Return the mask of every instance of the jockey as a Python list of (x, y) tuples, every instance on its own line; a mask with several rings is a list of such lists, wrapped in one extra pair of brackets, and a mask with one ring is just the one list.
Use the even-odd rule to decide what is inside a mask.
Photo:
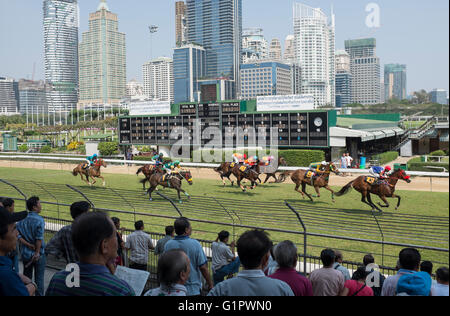
[(164, 163), (163, 170), (167, 172), (168, 175), (171, 175), (172, 172), (179, 173), (180, 169), (181, 169), (180, 162), (181, 161), (177, 161), (173, 162), (169, 162), (165, 164)]
[(374, 166), (370, 168), (369, 173), (373, 176), (378, 179), (383, 180), (388, 178), (392, 170), (393, 169), (389, 166), (384, 167), (384, 168), (380, 166)]
[(161, 165), (163, 165), (164, 155), (165, 154), (161, 153), (159, 154), (158, 154), (152, 157), (152, 161), (155, 162), (155, 166), (157, 167)]
[(86, 159), (87, 164), (85, 165), (84, 169), (86, 169), (90, 167), (97, 162), (98, 158), (98, 155), (96, 154), (91, 155), (93, 156), (88, 156)]
[(259, 162), (259, 158), (257, 156), (253, 156), (248, 159), (248, 164), (250, 167), (250, 169), (255, 169), (257, 166)]
[(328, 163), (325, 161), (323, 161), (319, 163), (314, 163), (310, 165), (310, 171), (314, 172), (313, 173), (313, 175), (311, 178), (312, 182), (317, 176), (319, 176), (323, 174)]
[(232, 157), (234, 163), (236, 164), (243, 163), (247, 158), (247, 157), (244, 153), (244, 155), (238, 153), (234, 153)]

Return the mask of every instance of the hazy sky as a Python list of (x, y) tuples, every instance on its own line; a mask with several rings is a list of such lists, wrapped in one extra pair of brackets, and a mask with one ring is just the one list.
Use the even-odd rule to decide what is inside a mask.
[[(316, 7), (320, 7), (329, 15), (333, 4), (336, 17), (336, 49), (344, 49), (344, 40), (365, 37), (375, 37), (377, 41), (377, 51), (383, 65), (387, 63), (399, 63), (406, 64), (408, 68), (408, 93), (422, 88), (429, 90), (436, 88), (449, 89), (449, 0), (434, 0), (430, 1), (410, 0), (305, 0), (300, 2)], [(32, 78), (33, 64), (36, 63), (35, 79), (44, 79), (43, 51), (42, 0), (0, 0), (0, 75), (15, 78)], [(172, 49), (175, 43), (175, 0), (107, 0), (110, 10), (119, 15), (119, 30), (126, 33), (127, 51), (127, 74), (128, 80), (135, 78), (141, 80), (142, 76), (141, 71), (142, 64), (150, 59), (150, 36), (148, 32), (148, 25), (158, 25), (160, 29), (153, 37), (153, 57), (166, 56), (172, 57)], [(284, 38), (293, 32), (292, 6), (295, 0), (243, 0), (243, 27), (263, 27), (266, 39), (279, 38), (284, 46)], [(100, 0), (79, 0), (80, 14), (80, 33), (87, 31), (89, 14), (95, 11)], [(381, 26), (377, 28), (366, 27), (366, 6), (370, 3), (376, 3), (380, 9)]]

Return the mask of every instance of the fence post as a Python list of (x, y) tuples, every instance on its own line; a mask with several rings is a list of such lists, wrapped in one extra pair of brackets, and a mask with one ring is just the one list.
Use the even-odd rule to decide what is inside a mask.
[[(235, 221), (233, 216), (231, 216), (231, 215), (228, 211), (218, 200), (213, 197), (212, 197), (216, 203), (220, 205), (225, 211), (232, 220), (233, 224), (233, 240), (236, 240), (235, 227)], [(235, 213), (234, 211), (233, 213)]]
[(14, 185), (2, 179), (0, 179), (0, 183), (1, 182), (12, 187), (13, 188), (21, 195), (24, 197), (25, 201), (27, 200), (27, 196), (19, 189)]
[(157, 194), (166, 200), (169, 201), (176, 210), (180, 216), (181, 217), (183, 217), (183, 214), (182, 213), (173, 201), (169, 198), (159, 192), (156, 192), (156, 194)]
[(382, 266), (384, 266), (384, 244), (385, 240), (383, 231), (379, 222), (376, 216), (374, 211), (372, 209), (372, 214), (376, 222), (380, 232), (382, 239)]
[(286, 200), (285, 202), (286, 206), (293, 212), (295, 213), (299, 221), (303, 228), (304, 232), (304, 270), (305, 276), (307, 273), (307, 234), (307, 230), (306, 226), (302, 220), (301, 216), (300, 215), (296, 210), (295, 208), (290, 205)]

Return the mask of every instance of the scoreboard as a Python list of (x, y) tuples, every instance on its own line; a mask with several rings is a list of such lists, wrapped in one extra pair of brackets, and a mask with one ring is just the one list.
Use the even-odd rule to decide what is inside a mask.
[[(222, 142), (223, 147), (242, 147), (251, 144), (262, 145), (262, 141), (266, 146), (277, 144), (281, 147), (316, 147), (320, 148), (329, 147), (329, 120), (327, 111), (321, 111), (278, 113), (247, 113), (241, 110), (239, 102), (218, 103), (180, 104), (178, 115), (166, 116), (155, 116), (123, 117), (119, 118), (120, 145), (161, 145), (168, 146), (176, 144), (189, 145), (204, 145), (213, 141), (218, 143)], [(199, 143), (194, 134), (196, 121), (199, 123), (198, 127), (201, 138)], [(216, 139), (216, 135), (210, 131), (222, 131), (222, 139)], [(272, 133), (272, 129), (276, 130), (276, 134)]]

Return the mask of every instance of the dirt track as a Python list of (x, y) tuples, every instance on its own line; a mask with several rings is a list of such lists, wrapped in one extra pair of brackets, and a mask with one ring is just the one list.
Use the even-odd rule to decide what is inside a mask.
[[(449, 192), (449, 182), (448, 178), (414, 177), (409, 185), (401, 180), (396, 188), (399, 190), (418, 191)], [(0, 161), (0, 167), (23, 168), (47, 170), (51, 170), (72, 171), (75, 165), (67, 164), (42, 162), (14, 161)], [(205, 179), (221, 181), (217, 173), (211, 169), (199, 168), (193, 168), (191, 169), (194, 179)], [(135, 175), (138, 167), (134, 166), (108, 166), (108, 168), (102, 170), (103, 173), (108, 174), (120, 174)], [(333, 186), (343, 186), (357, 177), (355, 176), (349, 176), (341, 177), (332, 175), (330, 183)], [(285, 183), (293, 183), (289, 179)], [(265, 177), (263, 175), (262, 180), (264, 181)], [(268, 181), (274, 181), (272, 179)]]

